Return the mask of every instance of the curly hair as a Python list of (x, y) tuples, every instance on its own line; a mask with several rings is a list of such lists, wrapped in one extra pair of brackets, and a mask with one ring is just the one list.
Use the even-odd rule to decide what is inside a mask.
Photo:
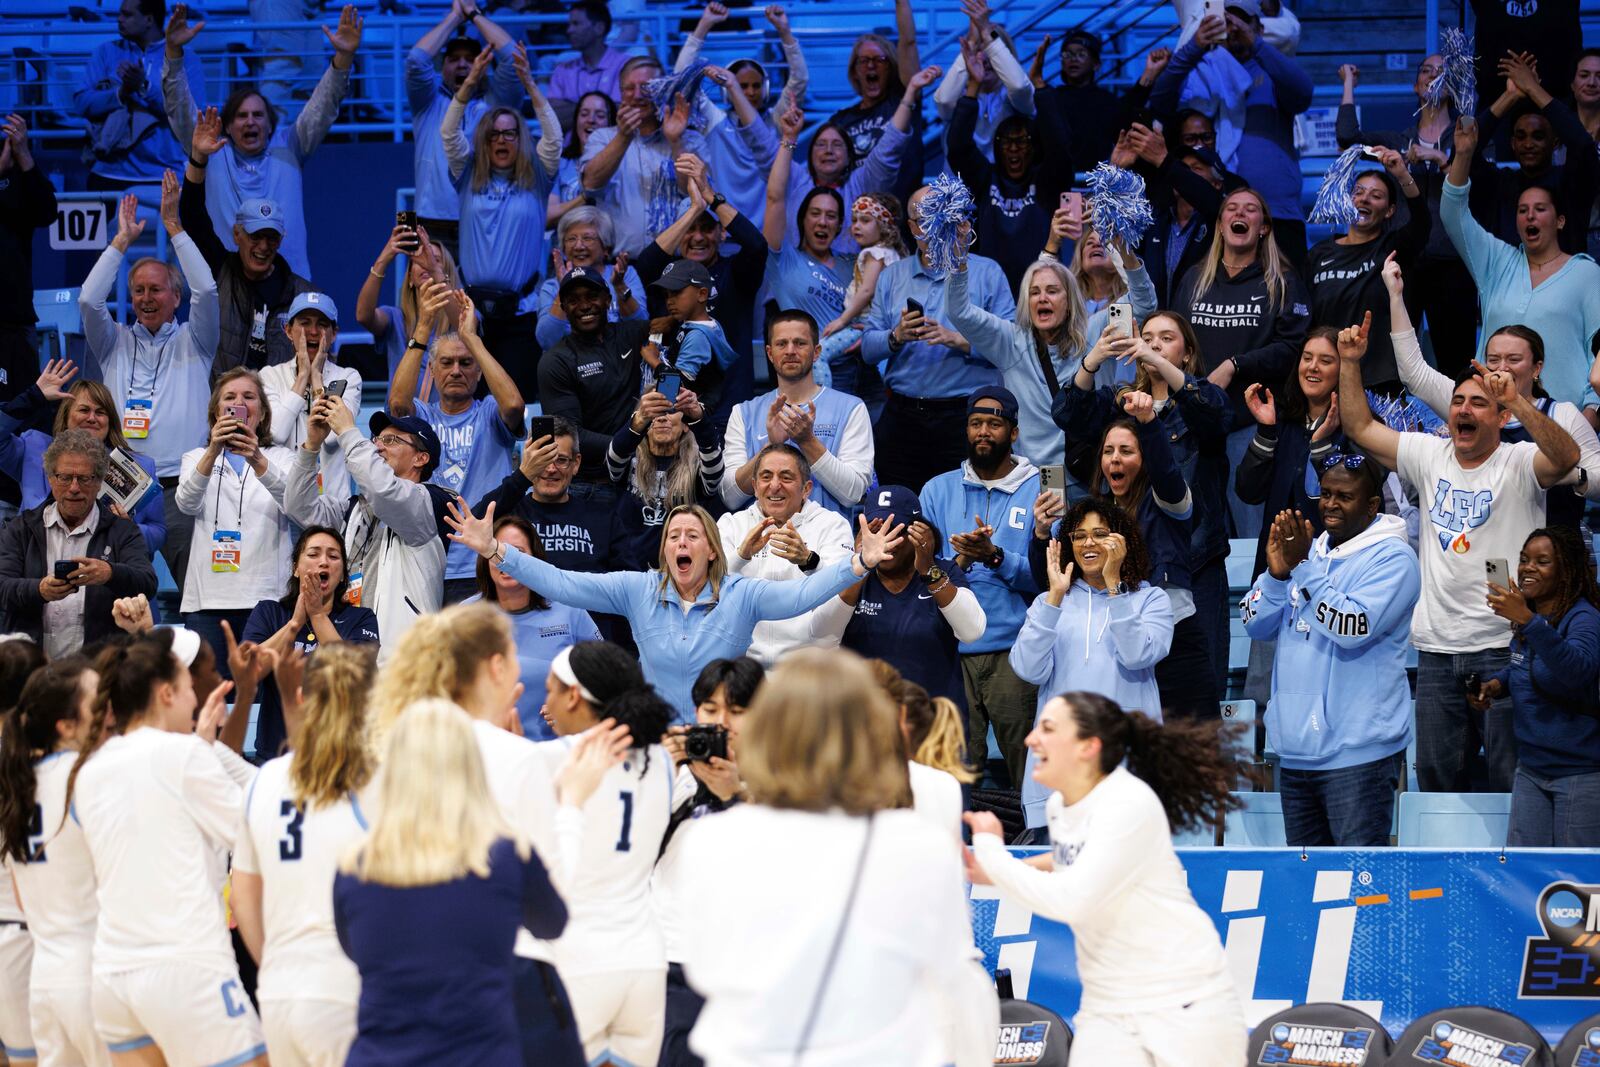
[(1559, 622), (1580, 599), (1600, 609), (1600, 587), (1597, 583), (1594, 565), (1590, 563), (1583, 539), (1576, 528), (1567, 526), (1549, 526), (1532, 530), (1524, 541), (1523, 552), (1537, 538), (1544, 537), (1551, 542), (1556, 564), (1556, 591), (1539, 612), (1553, 625)]
[(1071, 506), (1062, 518), (1057, 539), (1061, 542), (1064, 551), (1063, 560), (1068, 559), (1071, 552), (1070, 534), (1079, 527), (1090, 514), (1099, 514), (1112, 534), (1122, 535), (1126, 545), (1126, 556), (1123, 563), (1123, 579), (1133, 585), (1146, 581), (1151, 571), (1149, 556), (1135, 517), (1108, 497), (1089, 497)]

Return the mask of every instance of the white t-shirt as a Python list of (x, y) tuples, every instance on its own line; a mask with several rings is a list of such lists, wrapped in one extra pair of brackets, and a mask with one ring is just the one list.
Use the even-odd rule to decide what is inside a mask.
[[(666, 955), (651, 899), (651, 878), (671, 814), (673, 791), (673, 764), (665, 749), (657, 743), (646, 750), (632, 749), (623, 761), (610, 769), (582, 809), (583, 827), (581, 853), (573, 883), (562, 891), (569, 909), (568, 925), (555, 945), (556, 963), (563, 976), (643, 970), (665, 970)], [(580, 733), (537, 744), (551, 779), (584, 734)]]
[[(705, 813), (695, 812), (678, 826), (671, 839), (667, 841), (653, 872), (651, 884), (651, 896), (657, 929), (661, 934), (666, 960), (681, 963), (682, 945), (681, 899), (683, 875), (682, 859), (684, 842), (703, 820)], [(693, 798), (698, 789), (699, 783), (686, 764), (676, 771), (672, 804), (674, 811)]]
[(224, 911), (218, 851), (233, 847), (243, 795), (208, 744), (194, 736), (145, 727), (110, 739), (87, 760), (77, 779), (71, 814), (83, 828), (98, 886), (99, 917), (93, 951), (93, 973), (107, 975), (175, 961), (193, 962), (231, 973), (236, 966)]
[(1119, 766), (1078, 802), (1067, 807), (1056, 792), (1045, 802), (1055, 870), (1042, 872), (1011, 856), (995, 834), (974, 834), (973, 852), (1002, 894), (1023, 904), (1036, 914), (1070, 925), (1075, 939), (1078, 971), (1082, 985), (1081, 1010), (1115, 1014), (1173, 1008), (1214, 996), (1236, 995), (1219, 936), (1209, 917), (1196, 905), (1171, 842), (1171, 831), (1159, 798), (1146, 783)]
[(968, 1048), (976, 1035), (980, 1055), (956, 1055), (956, 1063), (993, 1062), (994, 1026), (968, 1026), (972, 1006), (994, 995), (993, 986), (974, 959), (973, 938), (958, 852), (946, 834), (913, 810), (879, 812), (854, 905), (847, 918), (844, 907), (862, 855), (868, 819), (845, 814), (780, 810), (749, 803), (704, 818), (684, 843), (682, 908), (685, 978), (708, 999), (689, 1041), (709, 1067), (790, 1067), (839, 926), (847, 924), (805, 1054), (806, 1067), (853, 1067), (865, 1063), (931, 1067), (951, 1062), (943, 1019), (959, 1020), (959, 1047)]
[[(556, 854), (554, 768), (549, 769), (541, 758), (538, 744), (482, 720), (474, 719), (473, 724), (490, 791), (501, 808), (503, 817), (516, 833), (531, 844), (555, 883), (560, 865)], [(553, 962), (550, 944), (536, 939), (519, 925), (514, 951), (518, 957)], [(556, 884), (559, 891), (570, 901), (566, 887)]]
[(1486, 560), (1501, 559), (1514, 567), (1528, 533), (1545, 524), (1546, 495), (1533, 470), (1538, 448), (1533, 442), (1502, 443), (1481, 465), (1469, 470), (1458, 465), (1451, 440), (1418, 433), (1402, 433), (1398, 451), (1398, 474), (1417, 489), (1422, 522), (1418, 550), (1421, 566), (1421, 595), (1413, 615), (1412, 642), (1420, 650), (1443, 653), (1464, 653), (1507, 647), (1510, 623), (1490, 611), (1486, 599)]
[[(94, 872), (84, 834), (77, 822), (65, 817), (66, 784), (79, 753), (73, 750), (58, 750), (36, 762), (36, 823), (29, 839), (31, 862), (23, 863), (7, 860), (20, 894), (34, 948), (30, 987), (40, 989), (81, 989), (89, 980), (98, 909)], [(0, 887), (0, 899), (13, 909), (15, 899), (9, 886)]]
[(250, 787), (244, 803), (233, 862), (235, 869), (262, 877), (264, 940), (258, 990), (261, 1000), (309, 999), (354, 1005), (359, 1001), (360, 973), (339, 945), (333, 914), (333, 887), (341, 858), (351, 846), (365, 836), (367, 825), (354, 794), (335, 803), (304, 811), (293, 803), (289, 772), (291, 754), (264, 763)]
[(950, 773), (909, 760), (908, 767), (914, 810), (929, 820), (931, 824), (954, 835), (958, 843), (962, 836), (962, 804), (961, 783)]

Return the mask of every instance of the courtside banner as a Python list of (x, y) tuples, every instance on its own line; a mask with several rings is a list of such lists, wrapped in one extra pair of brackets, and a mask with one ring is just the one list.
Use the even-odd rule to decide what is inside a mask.
[[(1499, 850), (1179, 849), (1193, 895), (1220, 931), (1250, 1025), (1298, 1002), (1343, 1001), (1379, 1019), (1395, 1035), (1414, 1019), (1445, 1006), (1481, 1004), (1510, 1012), (1539, 1029), (1553, 1047), (1574, 1022), (1600, 1012), (1600, 851)], [(987, 967), (1011, 970), (1016, 996), (1048, 1006), (1069, 1020), (1078, 1008), (1079, 992), (1070, 931), (997, 897), (992, 887), (976, 886), (972, 893), (973, 927)], [(1181, 955), (1184, 945), (1169, 945), (1163, 951)], [(1015, 849), (1017, 856), (1044, 850)]]

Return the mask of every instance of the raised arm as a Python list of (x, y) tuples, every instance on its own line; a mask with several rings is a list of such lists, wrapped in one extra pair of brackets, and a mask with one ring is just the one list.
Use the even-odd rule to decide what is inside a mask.
[(1314, 92), (1314, 86), (1309, 76), (1296, 60), (1258, 38), (1254, 58), (1263, 68), (1272, 82), (1279, 112), (1286, 117), (1296, 115), (1306, 110), (1311, 104)]
[(1533, 401), (1518, 392), (1509, 373), (1497, 370), (1482, 377), (1487, 390), (1493, 398), (1519, 421), (1538, 447), (1538, 453), (1534, 458), (1534, 471), (1541, 487), (1547, 489), (1557, 484), (1580, 460), (1580, 451), (1576, 442), (1566, 430), (1539, 409)]
[(773, 113), (781, 115), (787, 107), (797, 104), (805, 98), (809, 82), (809, 70), (801, 46), (791, 29), (786, 11), (780, 4), (768, 4), (764, 10), (765, 16), (778, 34), (780, 45), (788, 70), (787, 80), (778, 100), (773, 107)]
[(787, 216), (788, 192), (799, 134), (804, 125), (804, 113), (797, 107), (792, 106), (786, 110), (778, 113), (777, 120), (779, 128), (778, 146), (768, 177), (762, 232), (768, 248), (775, 252), (781, 250), (787, 231)]
[(172, 9), (167, 22), (162, 77), (162, 97), (169, 125), (180, 144), (187, 143), (191, 138), (197, 109), (189, 79), (189, 71), (185, 62), (184, 49), (206, 25), (203, 20), (190, 25), (186, 5), (179, 4)]
[(464, 171), (472, 155), (471, 143), (462, 128), (466, 105), (471, 99), (487, 71), (492, 54), (485, 50), (476, 56), (468, 73), (450, 102), (441, 121), (440, 131), (441, 139), (446, 154), (452, 180), (456, 180)]
[(447, 282), (428, 282), (419, 294), (417, 321), (401, 360), (392, 377), (386, 403), (387, 410), (393, 417), (405, 417), (414, 413), (416, 396), (422, 361), (432, 334), (432, 325), (438, 315), (451, 300), (451, 291)]
[(1397, 469), (1401, 434), (1373, 417), (1362, 382), (1360, 362), (1366, 351), (1371, 315), (1368, 311), (1361, 325), (1347, 327), (1340, 331), (1337, 343), (1340, 362), (1339, 412), (1343, 433), (1372, 458), (1391, 470)]
[(464, 544), (483, 558), (493, 558), (497, 552), (503, 552), (503, 560), (497, 564), (502, 571), (552, 601), (591, 611), (598, 611), (628, 616), (640, 590), (653, 590), (657, 577), (647, 572), (623, 571), (597, 574), (563, 570), (509, 545), (497, 541), (492, 534), (495, 509), (491, 502), (483, 516), (474, 518), (458, 501), (450, 501), (446, 522), (454, 532), (449, 535), (452, 542)]
[(313, 91), (310, 99), (295, 121), (294, 147), (301, 159), (309, 156), (326, 136), (337, 117), (340, 106), (349, 89), (351, 71), (355, 52), (361, 40), (363, 20), (352, 3), (342, 9), (337, 31), (321, 28), (334, 50), (329, 66)]
[(123, 197), (119, 207), (119, 230), (86, 277), (80, 291), (78, 305), (88, 347), (104, 363), (114, 355), (121, 329), (107, 309), (107, 299), (129, 247), (143, 232), (145, 223), (137, 218), (137, 199), (130, 194)]
[(898, 66), (901, 71), (916, 71), (921, 68), (920, 55), (917, 34), (916, 19), (909, 0), (895, 0), (895, 15), (897, 38), (896, 45)]
[(502, 421), (513, 438), (521, 436), (525, 406), (524, 399), (514, 381), (483, 343), (477, 332), (475, 305), (463, 290), (454, 290), (453, 296), (458, 306), (459, 334), (478, 363), (489, 391), (494, 398)]
[(1390, 311), (1390, 337), (1402, 383), (1409, 392), (1442, 417), (1447, 416), (1453, 386), (1450, 378), (1434, 369), (1426, 363), (1403, 297), (1404, 283), (1401, 268), (1394, 252), (1387, 257), (1382, 270), (1382, 276), (1388, 292)]

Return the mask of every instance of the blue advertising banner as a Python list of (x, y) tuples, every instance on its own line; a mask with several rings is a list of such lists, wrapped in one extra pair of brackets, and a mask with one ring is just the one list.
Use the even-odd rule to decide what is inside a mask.
[[(1343, 1002), (1366, 1012), (1397, 1036), (1412, 1020), (1442, 1007), (1478, 1004), (1506, 1010), (1539, 1029), (1553, 1046), (1573, 1023), (1600, 1011), (1600, 852), (1464, 850), (1229, 849), (1179, 849), (1193, 894), (1221, 935), (1250, 1025), (1293, 1004), (1317, 1001)], [(977, 886), (972, 891), (975, 932), (987, 966), (1009, 968), (1017, 997), (1045, 1005), (1070, 1020), (1079, 1005), (1079, 989), (1069, 929), (998, 898), (991, 887)]]

